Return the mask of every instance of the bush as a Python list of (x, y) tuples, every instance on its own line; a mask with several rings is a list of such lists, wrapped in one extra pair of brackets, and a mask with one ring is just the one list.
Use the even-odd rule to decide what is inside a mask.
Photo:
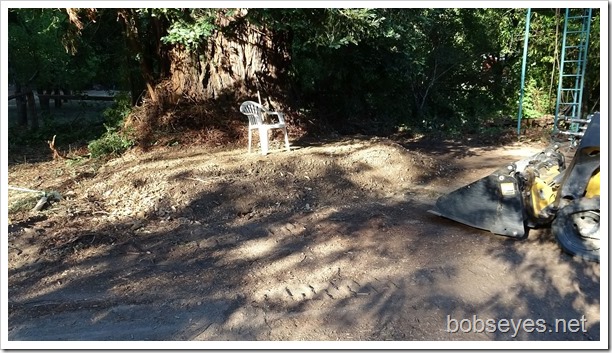
[(112, 155), (116, 156), (121, 154), (134, 145), (135, 141), (129, 132), (121, 130), (125, 119), (130, 113), (132, 109), (130, 98), (128, 94), (122, 93), (116, 97), (114, 105), (103, 112), (105, 119), (104, 127), (106, 128), (106, 132), (99, 138), (90, 142), (88, 146), (89, 151), (92, 158), (97, 158), (108, 155)]
[(92, 158), (98, 158), (107, 155), (114, 155), (116, 156), (121, 154), (134, 145), (134, 140), (123, 133), (114, 129), (108, 129), (107, 132), (104, 133), (102, 137), (89, 143), (88, 148)]
[(543, 89), (537, 86), (536, 82), (532, 80), (529, 80), (526, 85), (524, 94), (523, 103), (523, 116), (526, 118), (538, 118), (544, 115), (548, 112), (548, 107), (550, 100), (548, 93)]
[(131, 100), (130, 95), (126, 92), (120, 92), (115, 98), (114, 105), (104, 110), (103, 115), (105, 119), (105, 124), (111, 128), (118, 129), (122, 127), (125, 119), (131, 113), (132, 109)]

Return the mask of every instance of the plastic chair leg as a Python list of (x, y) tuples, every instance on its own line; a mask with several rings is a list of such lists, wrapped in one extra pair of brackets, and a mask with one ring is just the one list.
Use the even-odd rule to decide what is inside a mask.
[(248, 153), (251, 153), (252, 135), (252, 130), (253, 129), (249, 128), (248, 135)]
[(290, 147), (288, 137), (287, 129), (285, 128), (283, 128), (284, 132), (285, 139), (285, 143), (287, 151), (290, 151)]
[(260, 128), (259, 131), (260, 138), (260, 142), (262, 153), (262, 155), (267, 155), (268, 151), (268, 129), (264, 128)]

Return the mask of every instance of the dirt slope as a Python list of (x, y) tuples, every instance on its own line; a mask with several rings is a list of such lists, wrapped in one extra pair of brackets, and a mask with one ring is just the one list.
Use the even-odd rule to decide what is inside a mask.
[[(241, 149), (213, 151), (195, 147), (168, 147), (142, 155), (135, 152), (100, 166), (59, 161), (10, 166), (9, 185), (60, 192), (64, 198), (42, 212), (12, 211), (9, 218), (9, 340), (504, 340), (599, 340), (599, 266), (563, 255), (546, 230), (533, 231), (526, 241), (516, 241), (466, 227), (427, 213), (439, 195), (486, 175), (500, 166), (541, 150), (541, 146), (515, 145), (496, 148), (480, 148), (444, 143), (433, 149), (409, 140), (402, 145), (389, 140), (353, 138), (295, 147), (291, 153), (276, 151), (264, 157)], [(546, 320), (544, 332), (512, 331), (448, 333), (449, 318), (466, 319), (475, 317), (482, 319)], [(584, 331), (557, 333), (554, 319), (585, 319)], [(26, 203), (23, 193), (9, 192), (9, 210)]]

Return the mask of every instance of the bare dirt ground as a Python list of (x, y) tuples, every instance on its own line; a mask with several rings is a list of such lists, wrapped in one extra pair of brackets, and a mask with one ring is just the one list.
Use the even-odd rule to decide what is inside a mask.
[[(447, 142), (432, 147), (411, 139), (398, 143), (387, 139), (354, 137), (293, 146), (292, 152), (274, 151), (267, 156), (246, 153), (246, 148), (219, 150), (182, 146), (164, 147), (144, 154), (132, 152), (106, 163), (53, 161), (9, 165), (9, 185), (61, 193), (63, 199), (39, 213), (32, 213), (32, 194), (9, 191), (9, 340), (314, 340), (395, 340), (600, 340), (600, 266), (562, 254), (548, 230), (532, 230), (526, 240), (518, 241), (478, 230), (428, 214), (438, 196), (491, 173), (500, 166), (540, 151), (543, 145), (518, 143), (500, 147), (473, 147)], [(533, 330), (449, 333), (449, 319), (544, 320)], [(555, 319), (583, 320), (584, 325), (576, 332), (557, 332)]]

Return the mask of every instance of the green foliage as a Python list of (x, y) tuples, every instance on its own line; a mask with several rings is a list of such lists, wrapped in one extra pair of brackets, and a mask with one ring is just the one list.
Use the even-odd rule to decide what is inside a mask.
[(108, 130), (98, 139), (90, 142), (88, 146), (89, 151), (92, 158), (99, 158), (105, 156), (118, 156), (134, 145), (134, 140), (122, 132), (107, 127)]
[(79, 33), (69, 19), (65, 9), (41, 9), (23, 8), (21, 9), (9, 9), (8, 39), (9, 81), (25, 84), (32, 77), (35, 77), (30, 86), (40, 89), (60, 87), (75, 90), (84, 90), (94, 82), (112, 85), (120, 82), (120, 74), (124, 67), (122, 58), (118, 54), (123, 46), (121, 29), (115, 18), (110, 21), (108, 10), (100, 9), (98, 22), (89, 21)]
[[(297, 51), (317, 50), (324, 48), (338, 49), (351, 44), (357, 45), (367, 39), (377, 38), (383, 36), (385, 17), (381, 16), (377, 9), (360, 9), (315, 8), (311, 9), (249, 9), (248, 16), (249, 20), (257, 25), (270, 27), (278, 31), (289, 31), (293, 37), (292, 46)], [(394, 33), (386, 33), (391, 37)]]
[(115, 104), (111, 107), (105, 110), (103, 114), (106, 121), (104, 125), (106, 132), (99, 138), (90, 142), (88, 146), (91, 158), (97, 158), (109, 155), (114, 156), (118, 156), (134, 145), (135, 141), (130, 132), (121, 129), (124, 121), (131, 111), (132, 107), (130, 98), (125, 92), (117, 96), (115, 100)]
[(365, 39), (379, 36), (381, 25), (385, 18), (380, 16), (372, 9), (321, 9), (320, 18), (320, 28), (314, 28), (316, 31), (315, 35), (309, 38), (303, 38), (303, 46), (327, 47), (333, 49), (338, 49), (350, 44), (357, 45)]
[[(270, 9), (145, 8), (141, 9), (97, 9), (97, 22), (88, 21), (78, 37), (63, 10), (49, 9), (10, 9), (9, 14), (9, 63), (11, 80), (23, 81), (30, 77), (34, 67), (40, 71), (35, 84), (43, 86), (65, 81), (73, 87), (83, 87), (96, 81), (129, 83), (135, 98), (139, 95), (145, 82), (155, 84), (171, 74), (171, 48), (180, 46), (198, 54), (202, 68), (206, 66), (207, 42), (218, 29), (230, 37), (251, 26), (270, 37), (275, 46), (288, 49), (289, 74), (292, 91), (288, 92), (298, 109), (309, 113), (313, 119), (340, 132), (388, 134), (400, 129), (430, 133), (445, 132), (456, 135), (482, 132), (482, 122), (516, 115), (518, 104), (526, 9), (430, 8), (276, 8)], [(562, 28), (564, 11), (559, 9), (534, 9), (531, 22), (524, 108), (525, 117), (530, 118), (552, 113), (555, 100), (561, 41), (558, 31)], [(121, 125), (130, 109), (130, 100), (125, 96), (121, 103), (105, 113), (105, 134), (90, 144), (92, 154), (118, 153), (132, 145), (129, 135), (121, 132)], [(586, 112), (599, 107), (599, 63), (600, 13), (594, 12), (585, 90)], [(234, 74), (230, 57), (219, 71)], [(199, 72), (198, 80), (209, 79), (210, 72)], [(72, 44), (77, 51), (66, 50)]]
[(119, 92), (115, 97), (114, 104), (108, 108), (103, 111), (103, 115), (105, 119), (105, 125), (107, 128), (116, 129), (122, 127), (125, 120), (128, 116), (132, 110), (131, 98), (127, 92)]
[(594, 9), (592, 16), (589, 46), (586, 71), (585, 76), (585, 90), (583, 96), (584, 103), (583, 112), (590, 114), (601, 109), (600, 106), (600, 56), (601, 32), (600, 19), (601, 15), (599, 9)]
[(549, 107), (550, 98), (544, 88), (538, 87), (535, 80), (531, 80), (526, 83), (523, 101), (523, 116), (526, 118), (539, 118), (548, 113)]
[[(467, 118), (474, 120), (474, 113), (483, 118), (505, 110), (512, 92), (516, 90), (515, 81), (511, 80), (501, 64), (499, 71), (482, 73), (483, 54), (491, 53), (499, 57), (503, 48), (498, 42), (499, 19), (504, 16), (500, 10), (444, 9), (372, 9), (349, 13), (338, 10), (310, 11), (309, 25), (293, 22), (301, 31), (294, 31), (293, 63), (296, 85), (305, 99), (312, 103), (313, 114), (330, 118), (330, 123), (341, 132), (364, 132), (374, 126), (377, 133), (388, 133), (400, 125), (428, 131), (443, 126), (464, 126), (461, 122)], [(352, 35), (360, 30), (361, 35)]]
[(189, 11), (184, 11), (176, 9), (157, 9), (152, 12), (152, 16), (169, 18), (171, 22), (166, 35), (161, 38), (162, 43), (169, 44), (178, 44), (182, 45), (188, 49), (193, 51), (198, 49), (205, 39), (209, 37), (216, 28), (214, 22), (216, 18), (216, 11), (213, 9), (192, 9)]
[(62, 24), (67, 20), (67, 16), (62, 12), (58, 10), (26, 9), (11, 9), (9, 25), (9, 80), (26, 83), (38, 69), (38, 82), (49, 82), (66, 67), (70, 59), (70, 55), (62, 48)]
[[(341, 132), (370, 131), (380, 128), (387, 130), (403, 126), (418, 131), (475, 132), (480, 123), (502, 116), (515, 116), (517, 111), (526, 9), (371, 9), (358, 12), (359, 16), (332, 16), (334, 12), (309, 10), (308, 25), (292, 21), (299, 30), (294, 33), (293, 69), (296, 85), (316, 116), (326, 117), (332, 125)], [(558, 71), (560, 39), (555, 40), (555, 32), (564, 19), (553, 9), (538, 9), (533, 11), (529, 45), (526, 95), (524, 105), (527, 118), (553, 113)], [(597, 92), (599, 69), (589, 61), (589, 71), (585, 92)], [(591, 44), (598, 34), (598, 20), (595, 14)], [(327, 41), (338, 29), (342, 35), (333, 36), (344, 40)], [(348, 36), (349, 31), (363, 31), (362, 35)], [(596, 54), (590, 54), (594, 59), (598, 65), (599, 61)], [(589, 88), (589, 77), (596, 82)], [(599, 96), (590, 95), (592, 102)]]

